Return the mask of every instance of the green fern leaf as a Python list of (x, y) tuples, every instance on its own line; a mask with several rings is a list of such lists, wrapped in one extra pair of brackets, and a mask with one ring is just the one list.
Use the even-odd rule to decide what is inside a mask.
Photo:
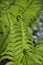
[[(34, 0), (36, 1), (32, 0), (24, 0), (26, 1), (22, 0), (21, 1), (19, 0), (14, 0), (16, 1), (12, 0), (8, 0), (9, 1), (6, 0), (1, 0), (0, 7), (1, 16), (0, 17), (0, 25), (1, 23), (0, 28), (0, 33), (4, 32), (2, 33), (4, 34), (0, 34), (0, 61), (6, 59), (12, 60), (5, 65), (33, 65), (31, 64), (36, 65), (34, 64), (39, 65), (37, 64), (41, 65), (42, 64), (41, 60), (42, 62), (43, 60), (42, 56), (43, 58), (43, 53), (42, 48), (41, 50), (38, 44), (36, 47), (34, 47), (32, 35), (29, 31), (28, 28), (27, 24), (28, 25), (27, 19), (25, 22), (25, 18), (26, 16), (26, 20), (28, 16), (30, 20), (31, 15), (32, 17), (36, 14), (38, 14), (36, 13), (40, 11), (40, 7), (38, 6), (39, 7), (35, 6), (40, 4), (38, 4), (39, 2), (39, 0)], [(7, 3), (5, 2), (7, 1)]]

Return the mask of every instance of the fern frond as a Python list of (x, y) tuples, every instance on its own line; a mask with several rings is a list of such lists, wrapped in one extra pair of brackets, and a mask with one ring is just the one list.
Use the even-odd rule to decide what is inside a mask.
[[(7, 18), (4, 17), (6, 17), (4, 13), (1, 18), (0, 16), (0, 32), (2, 32), (2, 34), (0, 34), (0, 55), (3, 51), (4, 53), (4, 50), (7, 45), (8, 44), (4, 41), (6, 40), (8, 36), (10, 31), (9, 32), (10, 27), (9, 29), (9, 24)], [(7, 24), (8, 24), (8, 25), (7, 26)]]
[[(7, 42), (7, 46), (4, 45), (6, 49), (5, 48), (4, 52), (1, 53), (1, 58), (2, 56), (1, 60), (5, 59), (9, 59), (13, 61), (12, 62), (16, 65), (18, 64), (19, 65), (20, 62), (22, 58), (23, 54), (23, 50), (29, 48), (27, 49), (31, 49), (33, 45), (32, 46), (32, 42), (31, 38), (32, 38), (30, 33), (28, 31), (28, 27), (26, 23), (24, 23), (21, 19), (19, 20), (15, 20), (17, 19), (12, 17), (14, 16), (12, 16), (8, 13), (7, 15), (6, 13), (6, 16), (10, 24), (10, 30), (7, 40), (5, 40), (5, 45)], [(30, 39), (29, 37), (30, 35)], [(4, 48), (3, 47), (3, 49), (4, 49)], [(1, 49), (0, 48), (0, 50), (1, 50)]]
[[(43, 63), (40, 61), (43, 61), (42, 56), (43, 58), (43, 50), (41, 49), (40, 48), (38, 45), (35, 47), (34, 48), (33, 41), (32, 34), (29, 32), (27, 24), (28, 24), (26, 20), (25, 22), (25, 17), (28, 17), (36, 15), (37, 12), (40, 11), (40, 7), (38, 6), (39, 7), (35, 6), (38, 5), (39, 0), (28, 0), (30, 1), (24, 0), (26, 1), (22, 0), (21, 1), (19, 0), (14, 0), (16, 1), (12, 0), (8, 0), (6, 4), (6, 0), (1, 0), (0, 6), (0, 10), (2, 13), (1, 17), (2, 16), (0, 19), (1, 22), (0, 25), (1, 23), (0, 27), (0, 31), (3, 32), (3, 36), (0, 36), (1, 37), (0, 40), (1, 40), (0, 45), (0, 61), (5, 60), (3, 59), (7, 59), (12, 60), (5, 65), (33, 65), (31, 64), (36, 65), (34, 64), (39, 65), (37, 64), (41, 65)], [(24, 16), (24, 20), (23, 18)]]
[[(38, 65), (42, 65), (43, 63), (43, 48), (41, 48), (39, 46), (33, 47), (30, 52), (27, 48), (27, 50), (24, 51), (26, 51), (24, 55), (25, 57), (26, 58), (23, 57), (21, 61), (22, 64), (24, 65), (28, 64), (26, 65), (36, 65), (34, 64)], [(25, 61), (24, 62), (24, 60), (25, 60)]]
[(30, 52), (27, 48), (27, 51), (26, 49), (24, 55), (21, 61), (22, 64), (24, 65), (28, 64), (26, 65), (36, 65), (34, 64), (39, 65), (43, 65), (43, 33), (38, 39), (36, 42), (36, 46), (32, 48), (31, 48)]

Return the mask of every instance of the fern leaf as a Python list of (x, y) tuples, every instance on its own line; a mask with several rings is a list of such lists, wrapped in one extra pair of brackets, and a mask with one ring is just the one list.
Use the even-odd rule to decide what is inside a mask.
[(39, 7), (35, 6), (40, 4), (38, 2), (40, 1), (38, 0), (33, 1), (35, 0), (24, 0), (26, 1), (22, 0), (21, 1), (19, 0), (14, 0), (16, 1), (12, 0), (8, 0), (6, 4), (6, 0), (2, 0), (0, 4), (0, 10), (2, 13), (1, 18), (0, 16), (1, 20), (0, 18), (1, 23), (0, 24), (1, 24), (0, 27), (0, 31), (3, 32), (3, 36), (0, 36), (1, 37), (0, 40), (1, 40), (0, 47), (0, 61), (6, 59), (8, 59), (12, 61), (10, 62), (9, 62), (5, 65), (33, 65), (31, 64), (35, 65), (36, 62), (36, 65), (39, 65), (37, 64), (41, 65), (43, 63), (40, 61), (43, 61), (42, 56), (43, 58), (43, 53), (42, 49), (39, 48), (39, 45), (38, 45), (35, 47), (34, 48), (33, 41), (32, 34), (29, 32), (27, 24), (28, 24), (26, 20), (25, 22), (25, 17), (29, 17), (32, 16), (32, 17), (37, 14), (37, 12), (41, 11), (40, 10), (40, 7), (38, 6)]

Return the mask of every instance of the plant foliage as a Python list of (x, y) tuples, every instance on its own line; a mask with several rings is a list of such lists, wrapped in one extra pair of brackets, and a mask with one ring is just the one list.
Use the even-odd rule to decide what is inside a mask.
[(37, 41), (35, 45), (34, 46), (32, 34), (31, 33), (28, 29), (29, 22), (31, 22), (31, 18), (32, 18), (36, 15), (37, 17), (39, 11), (40, 13), (41, 10), (41, 5), (40, 0), (0, 0), (0, 61), (5, 60), (3, 59), (8, 59), (11, 61), (5, 64), (8, 65), (43, 65), (43, 46), (42, 48), (43, 44), (43, 39), (42, 41), (43, 37), (42, 39), (43, 36), (40, 37)]

